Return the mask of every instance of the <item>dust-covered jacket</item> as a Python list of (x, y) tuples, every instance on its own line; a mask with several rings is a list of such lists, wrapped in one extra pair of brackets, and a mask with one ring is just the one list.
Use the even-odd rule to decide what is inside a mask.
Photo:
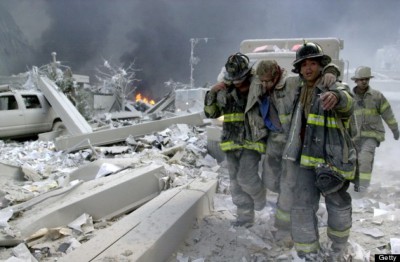
[[(277, 111), (282, 129), (276, 132), (272, 139), (269, 136), (268, 143), (277, 143), (280, 148), (282, 143), (285, 143), (287, 135), (289, 131), (290, 118), (292, 114), (293, 110), (293, 105), (295, 92), (301, 80), (298, 76), (289, 76), (286, 70), (282, 68), (282, 73), (280, 78), (274, 89), (270, 95), (270, 100), (273, 105)], [(255, 107), (260, 107), (262, 101), (261, 99), (262, 95), (261, 82), (258, 77), (254, 79), (253, 84), (250, 89), (246, 110), (246, 113)], [(253, 135), (255, 138), (260, 131), (265, 128), (265, 124), (262, 119), (257, 122), (262, 121), (263, 127), (259, 127), (258, 130), (254, 130), (255, 134)], [(271, 146), (267, 144), (267, 150)], [(269, 130), (263, 132), (269, 133)], [(283, 148), (279, 151), (283, 152)], [(256, 127), (256, 124), (251, 125)]]
[(385, 137), (385, 130), (382, 119), (384, 120), (393, 133), (398, 132), (398, 123), (396, 120), (390, 104), (384, 95), (380, 92), (370, 87), (368, 89), (364, 94), (360, 95), (355, 93), (355, 86), (353, 92), (355, 102), (354, 109), (354, 113), (351, 120), (351, 127), (353, 139), (357, 140), (361, 138), (373, 138), (380, 142), (384, 141)]
[[(292, 161), (300, 161), (300, 166), (304, 168), (314, 168), (319, 164), (329, 164), (335, 170), (342, 174), (346, 179), (350, 180), (354, 179), (356, 163), (356, 153), (347, 128), (345, 128), (353, 112), (353, 107), (354, 101), (347, 87), (338, 82), (328, 88), (328, 90), (333, 92), (339, 100), (336, 106), (331, 110), (327, 111), (323, 110), (320, 95), (327, 90), (323, 87), (319, 86), (314, 87), (312, 95), (310, 111), (304, 123), (304, 107), (300, 100), (300, 95), (302, 88), (306, 88), (304, 82), (298, 86), (295, 98), (295, 108), (290, 123), (290, 128), (287, 142), (283, 154), (283, 158)], [(304, 142), (301, 138), (301, 132), (304, 132)], [(325, 144), (326, 150), (325, 154), (323, 149)]]
[[(254, 150), (260, 153), (265, 153), (265, 141), (267, 133), (258, 108), (257, 106), (246, 112), (246, 118), (245, 113), (248, 95), (241, 95), (236, 89), (234, 85), (228, 85), (226, 89), (217, 92), (209, 91), (206, 94), (205, 99), (204, 112), (207, 118), (217, 118), (223, 115), (223, 127), (220, 146), (223, 151), (230, 151), (244, 148)], [(250, 79), (250, 86), (254, 85), (252, 79)], [(255, 89), (250, 87), (250, 90)]]

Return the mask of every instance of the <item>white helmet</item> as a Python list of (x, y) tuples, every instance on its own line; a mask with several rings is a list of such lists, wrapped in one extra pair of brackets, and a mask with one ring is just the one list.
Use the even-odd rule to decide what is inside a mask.
[(375, 77), (371, 75), (371, 67), (361, 66), (356, 69), (355, 74), (351, 79), (354, 80), (366, 78), (372, 78)]

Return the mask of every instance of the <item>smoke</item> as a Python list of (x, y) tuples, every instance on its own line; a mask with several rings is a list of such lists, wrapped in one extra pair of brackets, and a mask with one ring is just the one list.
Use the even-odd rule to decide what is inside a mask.
[(137, 78), (141, 79), (138, 90), (143, 92), (148, 96), (159, 98), (167, 92), (164, 82), (169, 80), (190, 83), (190, 38), (209, 38), (207, 42), (200, 42), (195, 46), (194, 55), (200, 59), (194, 67), (193, 77), (195, 81), (195, 86), (202, 86), (208, 83), (214, 83), (221, 67), (229, 55), (238, 51), (240, 43), (243, 39), (270, 38), (287, 38), (336, 37), (344, 39), (344, 48), (342, 58), (349, 61), (351, 67), (356, 67), (362, 64), (373, 66), (373, 57), (376, 50), (386, 44), (394, 43), (398, 39), (400, 19), (398, 13), (400, 2), (396, 0), (387, 0), (383, 2), (372, 0), (348, 0), (327, 1), (315, 0), (303, 1), (281, 0), (250, 0), (246, 1), (214, 0), (191, 1), (183, 0), (153, 0), (139, 1), (117, 0), (113, 1), (103, 0), (61, 0), (57, 1), (43, 0), (3, 0), (2, 4), (10, 13), (35, 50), (34, 61), (35, 65), (47, 64), (51, 58), (50, 53), (56, 51), (58, 60), (72, 67), (73, 72), (93, 76), (95, 68), (101, 66), (104, 58), (117, 65), (126, 66), (134, 62), (137, 69)]

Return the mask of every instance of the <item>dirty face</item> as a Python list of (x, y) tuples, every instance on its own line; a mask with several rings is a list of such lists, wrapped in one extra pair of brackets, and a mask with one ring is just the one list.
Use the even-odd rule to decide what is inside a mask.
[(271, 92), (273, 89), (275, 85), (276, 80), (269, 71), (268, 73), (264, 74), (259, 77), (263, 89), (263, 93), (267, 92)]
[(244, 94), (247, 93), (248, 93), (250, 86), (249, 81), (246, 79), (248, 78), (244, 78), (240, 80), (236, 80), (232, 82), (235, 87), (239, 92)]
[(359, 79), (356, 79), (355, 82), (356, 83), (358, 88), (363, 91), (368, 89), (370, 78), (363, 78)]
[(306, 59), (301, 63), (300, 72), (307, 84), (314, 84), (319, 77), (322, 70), (322, 67), (318, 61), (313, 59)]

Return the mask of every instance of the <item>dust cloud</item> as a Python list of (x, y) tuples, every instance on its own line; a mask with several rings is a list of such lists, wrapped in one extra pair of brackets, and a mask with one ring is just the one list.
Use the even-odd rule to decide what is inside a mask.
[(93, 75), (95, 67), (101, 65), (104, 58), (118, 65), (126, 65), (134, 62), (138, 72), (138, 78), (142, 80), (139, 89), (151, 96), (161, 96), (167, 92), (164, 82), (169, 80), (190, 83), (190, 38), (209, 38), (208, 42), (199, 42), (194, 51), (195, 56), (200, 59), (194, 68), (195, 86), (201, 86), (214, 82), (221, 67), (229, 55), (237, 51), (242, 40), (252, 38), (290, 38), (337, 37), (344, 40), (344, 49), (341, 57), (348, 61), (351, 68), (363, 64), (372, 65), (374, 53), (385, 44), (393, 43), (398, 39), (400, 19), (398, 13), (400, 2), (395, 0), (388, 0), (383, 3), (375, 0), (335, 1), (322, 1), (260, 0), (238, 1), (221, 0), (187, 1), (180, 0), (174, 1), (160, 0), (134, 1), (118, 0), (114, 1), (102, 0), (91, 1), (71, 0), (50, 1), (46, 0), (3, 0), (1, 4), (12, 16), (34, 50), (34, 64), (39, 65), (49, 62), (51, 51), (57, 51), (59, 60), (73, 68), (74, 72)]

